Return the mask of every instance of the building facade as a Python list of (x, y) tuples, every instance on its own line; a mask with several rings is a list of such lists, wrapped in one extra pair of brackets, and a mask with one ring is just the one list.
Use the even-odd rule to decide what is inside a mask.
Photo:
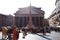
[(56, 0), (56, 4), (55, 2), (56, 7), (55, 10), (54, 10), (49, 18), (49, 20), (50, 26), (55, 27), (60, 25), (60, 0)]
[(11, 26), (15, 25), (15, 17), (11, 15), (7, 15), (6, 22), (7, 26)]
[[(21, 27), (26, 27), (27, 23), (28, 24), (30, 12), (28, 11), (30, 11), (30, 7), (27, 7), (23, 8), (19, 8), (19, 9), (15, 14), (15, 16), (16, 26)], [(44, 17), (45, 12), (42, 10), (40, 9), (42, 8), (38, 8), (31, 6), (31, 11), (32, 21), (34, 25), (39, 27), (43, 27), (43, 23)]]
[(0, 14), (0, 27), (5, 26), (10, 26), (15, 25), (15, 17), (11, 15), (8, 15)]
[(1, 14), (0, 15), (0, 27), (5, 26), (6, 26), (6, 17), (8, 16)]

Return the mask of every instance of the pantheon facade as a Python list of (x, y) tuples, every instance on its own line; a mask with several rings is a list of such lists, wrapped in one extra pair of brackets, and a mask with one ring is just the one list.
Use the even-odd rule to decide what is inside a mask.
[[(32, 21), (34, 25), (35, 26), (39, 27), (43, 27), (43, 23), (44, 17), (45, 12), (42, 10), (40, 9), (42, 8), (36, 8), (38, 7), (31, 6), (31, 9), (30, 7), (29, 5), (28, 7), (20, 8), (19, 9), (15, 14), (15, 22), (16, 20), (15, 25), (18, 27), (26, 27), (27, 23), (28, 25), (29, 17), (30, 13), (31, 13)], [(31, 12), (29, 11), (31, 10)]]

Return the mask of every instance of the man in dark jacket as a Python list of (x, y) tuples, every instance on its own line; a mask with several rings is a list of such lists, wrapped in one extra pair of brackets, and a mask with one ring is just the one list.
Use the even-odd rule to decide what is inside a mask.
[(12, 38), (11, 37), (12, 29), (10, 27), (7, 32), (8, 34), (8, 39), (11, 40)]

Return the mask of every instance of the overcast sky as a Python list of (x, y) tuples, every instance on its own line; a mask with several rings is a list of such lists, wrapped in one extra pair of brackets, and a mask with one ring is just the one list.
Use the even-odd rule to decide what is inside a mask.
[[(14, 13), (19, 9), (17, 8), (26, 7), (30, 5), (30, 0), (0, 0), (0, 12), (1, 14), (5, 14), (8, 15), (9, 14), (14, 15)], [(41, 7), (43, 11), (44, 9), (45, 13), (45, 18), (48, 18), (51, 14), (51, 13), (55, 8), (55, 1), (57, 0), (31, 0), (31, 4), (32, 6)]]

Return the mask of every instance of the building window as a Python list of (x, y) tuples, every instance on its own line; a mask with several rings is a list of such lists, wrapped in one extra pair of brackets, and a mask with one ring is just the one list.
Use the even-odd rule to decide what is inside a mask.
[(59, 20), (60, 22), (60, 14), (58, 18)]
[(57, 12), (60, 13), (60, 11)]
[(59, 17), (60, 19), (60, 14)]

